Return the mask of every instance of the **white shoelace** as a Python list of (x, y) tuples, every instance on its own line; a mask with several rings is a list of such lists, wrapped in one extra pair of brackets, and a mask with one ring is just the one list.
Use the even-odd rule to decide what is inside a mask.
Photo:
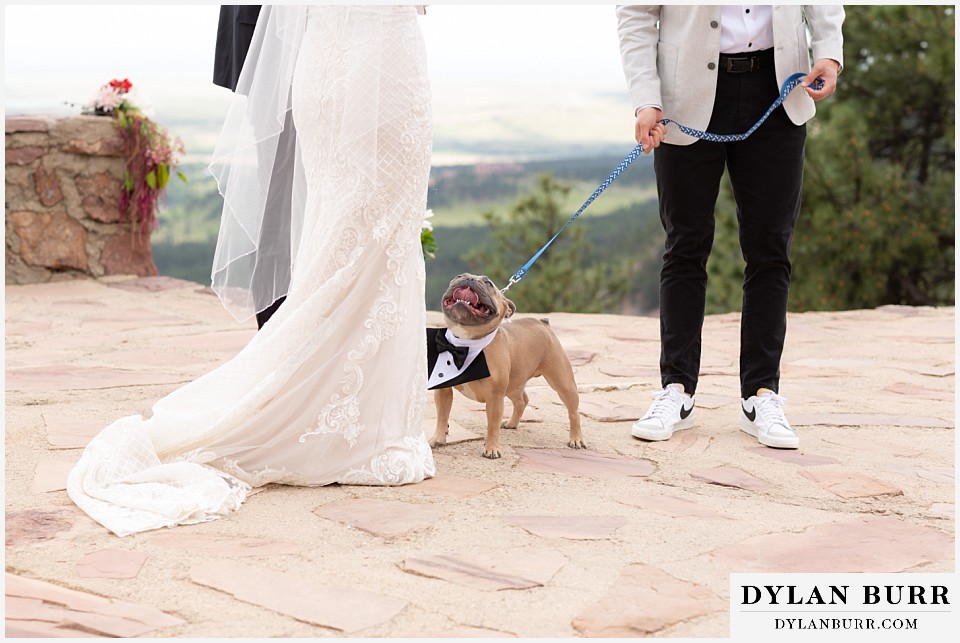
[(794, 433), (795, 431), (787, 420), (783, 410), (784, 403), (788, 400), (776, 393), (771, 392), (769, 395), (759, 396), (756, 399), (755, 408), (768, 426), (780, 425)]
[(677, 413), (677, 405), (682, 406), (686, 396), (685, 394), (676, 388), (668, 386), (662, 390), (650, 394), (656, 399), (645, 417), (650, 418), (663, 418)]

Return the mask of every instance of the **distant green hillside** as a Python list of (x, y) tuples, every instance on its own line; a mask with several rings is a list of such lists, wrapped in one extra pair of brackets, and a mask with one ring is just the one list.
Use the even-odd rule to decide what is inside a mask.
[[(462, 258), (472, 247), (490, 242), (490, 232), (482, 216), (485, 211), (505, 212), (516, 199), (527, 192), (538, 174), (549, 173), (572, 186), (569, 199), (569, 209), (571, 216), (623, 157), (606, 156), (597, 158), (437, 167), (432, 170), (428, 199), (438, 250), (436, 258), (427, 262), (426, 300), (428, 308), (435, 309), (450, 277), (467, 270), (484, 273), (483, 266), (468, 266)], [(656, 276), (662, 239), (656, 213), (652, 163), (648, 156), (635, 161), (584, 213), (575, 225), (583, 226), (593, 251), (587, 256), (588, 264), (614, 257), (634, 257), (637, 262), (637, 274), (629, 297), (621, 311), (644, 313), (656, 306)], [(159, 214), (160, 226), (152, 237), (153, 257), (161, 274), (208, 284), (222, 205), (215, 183), (201, 164), (182, 168), (190, 181), (172, 183), (166, 206)], [(505, 283), (511, 275), (489, 275), (496, 281)], [(553, 247), (561, 249), (564, 239), (560, 236)], [(535, 280), (535, 267), (526, 279)], [(548, 251), (540, 261), (550, 261)]]

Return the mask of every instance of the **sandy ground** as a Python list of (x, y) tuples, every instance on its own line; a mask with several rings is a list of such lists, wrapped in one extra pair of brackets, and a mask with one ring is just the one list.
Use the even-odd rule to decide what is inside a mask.
[[(254, 333), (254, 325), (236, 325), (207, 290), (176, 280), (116, 278), (6, 288), (5, 468), (7, 633), (70, 636), (116, 633), (118, 617), (142, 623), (127, 632), (143, 637), (499, 636), (548, 637), (651, 635), (670, 637), (727, 637), (729, 578), (731, 571), (954, 572), (954, 308), (901, 308), (790, 315), (781, 386), (788, 416), (800, 431), (801, 450), (789, 453), (765, 448), (737, 428), (739, 315), (710, 316), (706, 321), (696, 427), (660, 444), (632, 439), (629, 427), (657, 391), (658, 320), (628, 316), (550, 314), (550, 322), (575, 364), (587, 453), (566, 450), (567, 413), (542, 378), (530, 381), (528, 421), (503, 434), (504, 458), (494, 461), (480, 458), (483, 408), (457, 395), (452, 414), (462, 440), (435, 450), (439, 476), (432, 483), (401, 488), (330, 487), (318, 488), (269, 487), (250, 497), (237, 513), (213, 522), (117, 538), (77, 510), (62, 489), (67, 470), (91, 435), (119, 415), (141, 413), (162, 395), (230, 358)], [(145, 616), (80, 618), (59, 612), (58, 587), (89, 595), (167, 615), (145, 626)], [(238, 588), (246, 578), (263, 591), (246, 594)], [(367, 614), (370, 619), (343, 623), (337, 616)], [(26, 598), (23, 579), (41, 581)], [(75, 608), (89, 615), (103, 608)]]

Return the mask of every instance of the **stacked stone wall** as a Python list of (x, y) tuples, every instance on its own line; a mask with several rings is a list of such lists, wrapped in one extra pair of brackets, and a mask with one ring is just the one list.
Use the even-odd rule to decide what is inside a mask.
[(6, 117), (5, 124), (5, 216), (6, 249), (5, 282), (9, 284), (37, 283), (84, 275), (95, 277), (117, 274), (154, 276), (158, 273), (150, 252), (149, 230), (139, 236), (128, 221), (120, 222), (119, 203), (125, 166), (122, 141), (111, 118), (96, 116), (61, 117)]

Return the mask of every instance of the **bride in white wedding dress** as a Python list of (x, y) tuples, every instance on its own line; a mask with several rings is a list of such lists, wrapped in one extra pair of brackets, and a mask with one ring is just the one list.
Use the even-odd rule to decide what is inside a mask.
[[(274, 483), (298, 485), (354, 484), (395, 485), (419, 482), (435, 473), (435, 465), (422, 428), (426, 388), (424, 267), (419, 235), (425, 209), (431, 145), (431, 117), (425, 51), (414, 7), (264, 6), (251, 50), (238, 90), (239, 111), (229, 117), (212, 167), (224, 195), (225, 205), (213, 284), (232, 313), (249, 316), (259, 306), (249, 293), (272, 156), (269, 148), (290, 103), (299, 143), (295, 203), (302, 203), (303, 220), (295, 226), (293, 271), (286, 302), (237, 357), (154, 403), (151, 417), (131, 416), (114, 421), (92, 440), (69, 475), (67, 493), (80, 508), (117, 535), (215, 519), (240, 507), (251, 487)], [(268, 303), (285, 293), (271, 292), (261, 298)]]

